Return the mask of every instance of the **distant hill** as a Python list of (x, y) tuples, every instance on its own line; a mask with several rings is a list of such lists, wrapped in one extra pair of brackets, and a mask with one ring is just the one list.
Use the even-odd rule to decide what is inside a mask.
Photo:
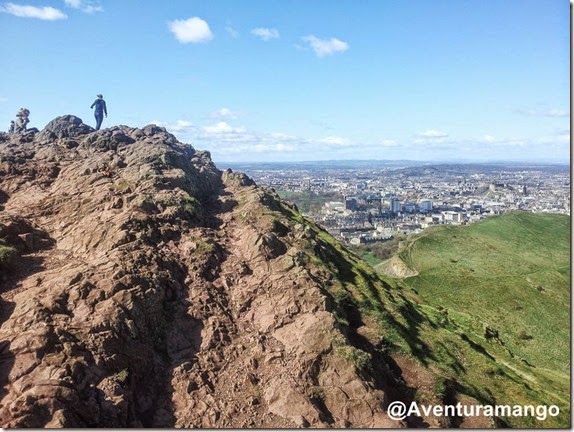
[(252, 170), (320, 170), (338, 169), (342, 170), (355, 169), (386, 169), (409, 176), (418, 176), (436, 172), (460, 174), (470, 174), (478, 172), (500, 172), (500, 170), (516, 171), (523, 170), (539, 170), (557, 172), (569, 171), (569, 164), (551, 163), (511, 162), (488, 162), (448, 163), (406, 160), (327, 160), (322, 161), (280, 162), (222, 162), (217, 164), (220, 169), (228, 168), (248, 172)]
[[(513, 212), (464, 227), (444, 226), (429, 230), (408, 240), (394, 259), (400, 258), (412, 273), (402, 281), (423, 304), (447, 311), (450, 318), (476, 332), (485, 334), (507, 349), (513, 360), (528, 366), (520, 373), (567, 401), (569, 393), (570, 367), (570, 217), (565, 215)], [(377, 267), (384, 271), (394, 268), (389, 261)]]
[(532, 171), (555, 172), (569, 172), (570, 168), (568, 164), (543, 164), (510, 162), (501, 162), (499, 163), (460, 163), (426, 164), (423, 166), (408, 166), (394, 170), (394, 174), (402, 174), (406, 176), (418, 177), (428, 175), (439, 174), (470, 175), (478, 173), (485, 173), (498, 174), (501, 170), (508, 171)]
[(412, 240), (400, 253), (400, 257), (411, 269), (415, 269), (419, 275), (405, 279), (406, 284), (417, 291), (419, 296), (429, 303), (477, 316), (499, 330), (500, 336), (511, 350), (535, 366), (548, 368), (567, 374), (570, 368), (569, 334), (570, 268), (570, 217), (563, 215), (516, 212), (503, 216), (490, 218), (481, 223), (463, 227), (446, 226), (426, 233)]
[(324, 161), (309, 161), (287, 162), (223, 162), (217, 164), (222, 168), (231, 168), (235, 170), (247, 171), (260, 169), (271, 170), (310, 170), (333, 169), (350, 169), (373, 168), (399, 168), (424, 165), (429, 163), (425, 162), (408, 160), (328, 160)]

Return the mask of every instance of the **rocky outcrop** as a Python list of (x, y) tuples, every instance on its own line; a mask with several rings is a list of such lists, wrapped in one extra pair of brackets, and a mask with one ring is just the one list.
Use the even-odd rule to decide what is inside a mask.
[(376, 266), (378, 270), (391, 277), (398, 279), (402, 279), (418, 275), (417, 271), (410, 268), (401, 260), (399, 256), (395, 255), (388, 260)]
[(83, 123), (81, 119), (72, 115), (65, 115), (56, 118), (49, 123), (35, 138), (38, 141), (43, 141), (66, 138), (73, 137), (78, 137), (94, 131), (93, 128)]
[(403, 424), (389, 418), (385, 410), (389, 395), (400, 392), (400, 379), (372, 344), (356, 345), (329, 288), (342, 285), (332, 275), (309, 262), (315, 229), (294, 209), (241, 174), (216, 169), (208, 154), (181, 143), (164, 129), (153, 125), (141, 129), (119, 126), (95, 132), (72, 115), (56, 118), (30, 142), (18, 142), (6, 135), (0, 136), (0, 193), (1, 201), (0, 234), (20, 249), (21, 256), (15, 269), (1, 280), (0, 375), (0, 426), (10, 427), (395, 427)]

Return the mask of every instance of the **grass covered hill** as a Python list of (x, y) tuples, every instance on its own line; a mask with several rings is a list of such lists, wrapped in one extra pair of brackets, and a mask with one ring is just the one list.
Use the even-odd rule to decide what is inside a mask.
[[(435, 361), (442, 370), (451, 361), (453, 366), (464, 360), (458, 379), (462, 385), (493, 396), (497, 403), (522, 403), (557, 404), (567, 416), (570, 397), (570, 217), (563, 215), (514, 212), (467, 226), (444, 226), (429, 230), (404, 242), (394, 259), (399, 258), (414, 275), (394, 282), (403, 286), (427, 317), (444, 315), (435, 330), (427, 333), (426, 343), (434, 349)], [(561, 415), (556, 423), (524, 423), (524, 419), (506, 419), (508, 426), (564, 427), (570, 421)], [(452, 331), (468, 344), (452, 346)], [(388, 260), (375, 267), (380, 271), (390, 268)], [(451, 347), (445, 358), (437, 348), (441, 346)]]
[(400, 257), (412, 269), (417, 271), (418, 275), (404, 280), (425, 302), (478, 317), (498, 332), (500, 337), (512, 352), (531, 364), (567, 375), (570, 367), (569, 327), (570, 301), (570, 220), (568, 216), (562, 215), (517, 212), (489, 219), (481, 223), (463, 227), (446, 226), (426, 233), (410, 241), (400, 252)]

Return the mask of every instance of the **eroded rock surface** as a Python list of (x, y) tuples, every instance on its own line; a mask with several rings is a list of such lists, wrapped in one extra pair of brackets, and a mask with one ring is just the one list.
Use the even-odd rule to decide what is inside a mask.
[(217, 170), (208, 154), (181, 143), (164, 129), (151, 125), (141, 129), (119, 126), (95, 132), (74, 116), (57, 117), (29, 143), (0, 135), (0, 235), (20, 249), (21, 257), (13, 270), (1, 278), (0, 425), (4, 427), (338, 427), (396, 427), (402, 425), (388, 417), (384, 408), (396, 379), (383, 361), (376, 367), (389, 373), (385, 378), (361, 372), (344, 350), (350, 346), (348, 335), (333, 313), (334, 304), (327, 288), (335, 282), (327, 274), (312, 270), (300, 252), (310, 240), (305, 220), (294, 220), (296, 212), (272, 193), (259, 188), (245, 175)]

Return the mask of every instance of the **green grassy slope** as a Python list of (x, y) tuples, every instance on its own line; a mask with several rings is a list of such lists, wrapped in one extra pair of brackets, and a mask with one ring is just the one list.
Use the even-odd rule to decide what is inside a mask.
[(569, 327), (570, 301), (570, 221), (568, 216), (517, 212), (465, 227), (443, 227), (424, 234), (410, 242), (400, 253), (402, 260), (420, 273), (404, 281), (427, 303), (474, 316), (498, 331), (500, 338), (512, 352), (536, 367), (548, 369), (568, 376), (570, 367)]
[[(427, 342), (433, 352), (439, 368), (446, 373), (445, 365), (462, 364), (458, 378), (462, 386), (483, 396), (493, 397), (498, 403), (518, 403), (555, 404), (561, 408), (561, 416), (543, 422), (522, 418), (503, 419), (507, 425), (523, 427), (564, 427), (570, 424), (570, 231), (569, 216), (516, 212), (464, 227), (439, 227), (410, 239), (399, 252), (401, 259), (419, 274), (401, 281), (419, 302), (417, 306), (436, 326), (427, 336)], [(453, 341), (452, 333), (461, 336), (459, 341)]]

